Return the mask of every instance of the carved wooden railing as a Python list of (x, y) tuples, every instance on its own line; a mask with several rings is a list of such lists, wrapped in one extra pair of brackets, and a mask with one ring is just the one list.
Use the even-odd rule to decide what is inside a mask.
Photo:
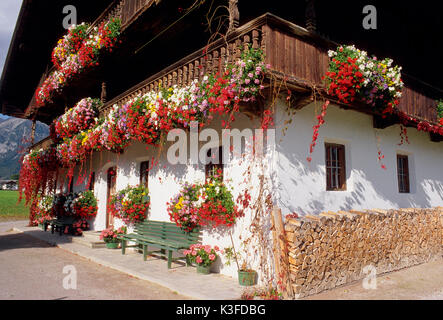
[(114, 104), (122, 105), (134, 98), (145, 94), (150, 91), (157, 91), (161, 88), (168, 88), (175, 85), (180, 86), (188, 86), (195, 80), (202, 80), (204, 75), (210, 73), (223, 72), (225, 65), (234, 62), (240, 57), (242, 49), (250, 47), (264, 49), (264, 40), (262, 28), (253, 24), (248, 24), (227, 36), (227, 39), (220, 39), (182, 59), (158, 73), (150, 77), (104, 104), (101, 109), (102, 113), (106, 114)]
[[(241, 49), (250, 45), (255, 48), (261, 48), (265, 55), (265, 62), (271, 65), (271, 70), (273, 74), (281, 75), (281, 79), (293, 79), (292, 83), (299, 89), (309, 91), (314, 87), (324, 90), (324, 83), (322, 77), (328, 71), (329, 59), (327, 53), (328, 49), (336, 49), (337, 43), (325, 39), (297, 25), (270, 14), (265, 14), (236, 29), (223, 39), (220, 39), (184, 58), (126, 91), (108, 102), (103, 106), (101, 111), (105, 113), (115, 104), (121, 105), (138, 96), (142, 95), (151, 90), (157, 91), (160, 87), (169, 87), (173, 85), (184, 86), (190, 85), (194, 79), (200, 80), (205, 73), (218, 71), (222, 70), (225, 63), (235, 61), (240, 55)], [(437, 121), (435, 99), (429, 97), (409, 85), (405, 85), (400, 103), (399, 109), (417, 118), (433, 122)]]
[[(87, 31), (89, 35), (93, 28), (98, 26), (105, 21), (107, 21), (113, 18), (120, 18), (122, 23), (121, 28), (122, 33), (126, 29), (144, 12), (153, 4), (158, 2), (158, 0), (115, 0), (110, 4), (90, 26)], [(25, 113), (26, 117), (32, 117), (36, 105), (35, 96), (32, 96), (31, 100)], [(55, 67), (51, 66), (42, 76), (36, 88), (40, 87), (44, 81), (51, 72), (55, 71)], [(45, 111), (38, 111), (43, 113)]]

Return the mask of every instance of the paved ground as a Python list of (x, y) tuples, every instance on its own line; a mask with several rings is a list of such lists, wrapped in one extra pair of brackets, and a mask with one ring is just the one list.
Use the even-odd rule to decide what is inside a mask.
[[(194, 268), (175, 266), (170, 270), (165, 269), (165, 260), (149, 260), (145, 263), (138, 252), (122, 256), (119, 250), (93, 249), (71, 242), (68, 236), (59, 236), (33, 228), (26, 227), (23, 221), (0, 223), (0, 299), (159, 299), (203, 299), (218, 300), (238, 299), (243, 290), (234, 279), (217, 274), (202, 276), (196, 274)], [(350, 300), (356, 299), (369, 300), (375, 299), (384, 300), (401, 299), (410, 300), (433, 299), (443, 300), (443, 258), (436, 261), (387, 274), (377, 277), (377, 289), (370, 290), (364, 289), (361, 281), (305, 298), (310, 300), (315, 299)], [(78, 290), (64, 290), (63, 279), (68, 275), (63, 273), (63, 268), (68, 264), (76, 267), (78, 275)], [(24, 233), (11, 232), (11, 228), (24, 231)], [(48, 242), (58, 246), (50, 246)]]
[[(136, 300), (143, 299), (147, 300), (166, 299), (187, 299), (187, 297), (179, 295), (171, 290), (150, 282), (131, 277), (121, 272), (99, 265), (79, 256), (73, 254), (22, 233), (12, 232), (5, 232), (0, 228), (0, 299), (37, 299), (41, 300), (52, 299), (84, 299), (88, 300), (99, 299), (125, 299)], [(64, 278), (73, 274), (71, 272), (63, 273), (63, 269), (67, 266), (74, 266), (77, 273), (77, 289), (65, 289), (63, 285)], [(65, 280), (68, 285), (73, 282)]]
[[(0, 223), (0, 233), (2, 229), (13, 228), (17, 231), (22, 231), (24, 235), (33, 236), (31, 237), (57, 246), (54, 250), (64, 249), (69, 256), (79, 256), (97, 264), (98, 273), (105, 266), (138, 279), (145, 280), (176, 292), (180, 295), (193, 299), (212, 300), (230, 300), (239, 299), (244, 289), (238, 283), (237, 279), (214, 273), (207, 275), (198, 275), (194, 267), (187, 267), (174, 262), (172, 269), (167, 269), (167, 264), (165, 260), (149, 256), (148, 261), (143, 261), (141, 254), (134, 252), (127, 251), (127, 255), (122, 255), (120, 250), (112, 250), (104, 248), (93, 249), (72, 241), (72, 237), (66, 235), (60, 236), (49, 232), (45, 232), (35, 227), (27, 227), (25, 222), (19, 220), (18, 222)], [(49, 259), (41, 260), (38, 261), (36, 265), (50, 263)], [(0, 250), (0, 269), (2, 264), (6, 264), (1, 257), (1, 248)], [(157, 297), (157, 299), (171, 299), (166, 297)], [(65, 275), (60, 273), (60, 280)], [(178, 295), (175, 299), (181, 299)], [(0, 277), (0, 288), (2, 283)], [(16, 279), (20, 279), (18, 274)]]
[(364, 289), (361, 281), (305, 298), (309, 300), (322, 300), (326, 299), (343, 300), (353, 300), (357, 299), (368, 300), (424, 300), (443, 300), (443, 258), (439, 260), (401, 270), (383, 275), (377, 277), (377, 289)]

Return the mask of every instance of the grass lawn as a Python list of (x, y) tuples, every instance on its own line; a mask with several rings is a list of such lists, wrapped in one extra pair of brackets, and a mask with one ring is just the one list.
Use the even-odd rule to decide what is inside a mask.
[(29, 217), (29, 208), (24, 205), (24, 199), (18, 205), (17, 203), (19, 196), (18, 191), (0, 190), (0, 221), (17, 220), (27, 220)]

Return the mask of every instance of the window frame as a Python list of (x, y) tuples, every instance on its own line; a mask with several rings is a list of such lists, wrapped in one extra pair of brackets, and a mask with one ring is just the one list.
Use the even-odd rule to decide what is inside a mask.
[(95, 181), (95, 172), (96, 171), (92, 172), (90, 178), (88, 188), (89, 191), (94, 191)]
[[(207, 154), (207, 159), (209, 159), (209, 162), (205, 164), (205, 180), (207, 180), (210, 176), (210, 172), (214, 172), (214, 170), (221, 170), (221, 172), (222, 182), (224, 179), (224, 174), (223, 153), (223, 148), (224, 147), (220, 146), (219, 147), (213, 148), (208, 149)], [(212, 163), (212, 150), (216, 150), (214, 149), (218, 148), (219, 163), (216, 164)]]
[(140, 162), (139, 171), (139, 183), (147, 188), (149, 187), (149, 179), (150, 165), (150, 161), (148, 160), (146, 161), (142, 161)]
[[(326, 184), (326, 191), (347, 191), (346, 161), (346, 148), (344, 144), (331, 143), (325, 142), (325, 162)], [(331, 152), (331, 148), (337, 148), (336, 159), (334, 160), (330, 160), (332, 156)], [(332, 177), (333, 171), (334, 169), (338, 171), (335, 176), (337, 182), (335, 186)], [(333, 166), (331, 161), (337, 161), (338, 165)], [(328, 162), (330, 163), (328, 166)]]
[[(409, 160), (409, 156), (404, 154), (397, 154), (397, 174), (398, 192), (401, 193), (406, 194), (410, 193), (411, 190), (410, 185), (410, 179)], [(400, 166), (400, 163), (402, 163), (402, 166)]]

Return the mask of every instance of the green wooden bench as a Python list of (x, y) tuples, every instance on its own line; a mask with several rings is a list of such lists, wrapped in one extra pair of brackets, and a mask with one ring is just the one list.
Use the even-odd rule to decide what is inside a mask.
[[(128, 246), (126, 242), (130, 241), (135, 242), (135, 246), (141, 245), (143, 248), (143, 258), (146, 262), (148, 254), (155, 253), (167, 258), (168, 264), (168, 269), (170, 269), (173, 261), (181, 260), (185, 260), (188, 266), (189, 263), (184, 256), (175, 258), (172, 257), (173, 252), (177, 252), (182, 249), (188, 249), (191, 244), (200, 243), (202, 233), (200, 230), (196, 229), (189, 233), (184, 231), (174, 223), (168, 222), (146, 220), (136, 224), (134, 233), (122, 235), (118, 237), (121, 240), (122, 254), (125, 254), (125, 251)], [(148, 246), (151, 246), (161, 250), (148, 252)]]
[[(58, 217), (58, 218), (51, 220), (49, 224), (51, 225), (51, 233), (53, 233), (58, 230), (60, 236), (62, 235), (66, 227), (68, 227), (68, 232), (71, 233), (73, 232), (72, 224), (74, 223), (74, 217)], [(45, 232), (47, 227), (48, 226), (45, 226)]]

